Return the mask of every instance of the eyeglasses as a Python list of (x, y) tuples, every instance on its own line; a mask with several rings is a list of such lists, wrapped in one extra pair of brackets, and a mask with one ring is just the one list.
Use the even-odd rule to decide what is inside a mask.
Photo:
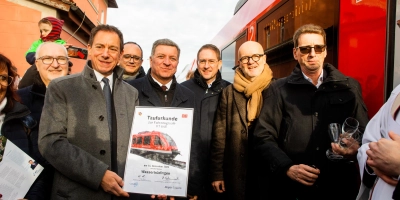
[(53, 57), (49, 56), (43, 56), (37, 59), (38, 60), (42, 60), (43, 65), (44, 64), (48, 64), (46, 65), (52, 64), (54, 60), (57, 60), (57, 63), (61, 65), (67, 64), (68, 62), (68, 58), (64, 56)]
[(198, 61), (198, 65), (202, 66), (206, 65), (207, 61), (209, 64), (209, 65), (213, 65), (217, 63), (218, 61), (219, 60), (209, 59), (211, 60), (202, 59)]
[(240, 62), (243, 63), (247, 64), (249, 62), (249, 58), (250, 58), (255, 62), (259, 61), (262, 56), (264, 56), (264, 54), (255, 54), (251, 56), (244, 56), (239, 59)]
[(130, 61), (133, 57), (133, 60), (136, 62), (140, 62), (138, 61), (142, 60), (142, 58), (138, 56), (129, 54), (124, 54), (123, 57), (124, 61)]
[(318, 54), (319, 54), (325, 51), (326, 47), (326, 45), (314, 45), (314, 47), (308, 46), (295, 47), (297, 48), (295, 49), (299, 49), (302, 54), (308, 54), (310, 53), (312, 48), (314, 48), (315, 53)]
[(12, 83), (13, 79), (13, 77), (4, 75), (0, 75), (0, 83), (2, 86), (6, 86), (6, 87), (10, 85)]

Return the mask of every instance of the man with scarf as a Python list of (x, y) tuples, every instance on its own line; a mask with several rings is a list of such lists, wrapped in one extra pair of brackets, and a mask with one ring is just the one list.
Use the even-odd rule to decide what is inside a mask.
[[(265, 175), (264, 181), (265, 185), (262, 191), (265, 199), (288, 199), (307, 200), (322, 199), (327, 200), (332, 199), (356, 199), (359, 183), (359, 176), (356, 156), (359, 145), (356, 141), (350, 146), (349, 142), (355, 140), (342, 140), (350, 147), (344, 148), (332, 143), (329, 137), (328, 128), (330, 123), (343, 123), (347, 117), (353, 117), (359, 121), (359, 129), (362, 134), (368, 121), (366, 108), (362, 98), (360, 84), (354, 79), (344, 75), (333, 66), (323, 61), (327, 55), (326, 34), (322, 27), (312, 24), (305, 24), (295, 31), (293, 38), (294, 47), (293, 52), (294, 59), (298, 62), (290, 76), (273, 82), (264, 95), (263, 107), (254, 132), (254, 138), (255, 152), (260, 154), (259, 162), (266, 165), (259, 175)], [(332, 161), (327, 158), (326, 152), (331, 146), (333, 151), (345, 157), (345, 159)]]
[(227, 199), (239, 200), (248, 199), (256, 199), (255, 169), (252, 140), (254, 127), (261, 110), (263, 102), (262, 93), (269, 85), (273, 77), (272, 72), (266, 62), (266, 56), (261, 45), (253, 41), (247, 41), (240, 46), (238, 53), (239, 66), (235, 71), (234, 81), (232, 85), (227, 86), (222, 92), (220, 100), (215, 118), (211, 142), (211, 173), (212, 183), (214, 190), (220, 193), (225, 192)]
[(230, 83), (222, 79), (221, 74), (219, 70), (222, 66), (222, 62), (219, 49), (214, 44), (205, 44), (199, 50), (197, 56), (197, 69), (194, 73), (194, 78), (181, 83), (195, 93), (196, 101), (196, 108), (199, 112), (196, 113), (200, 122), (194, 129), (198, 130), (200, 135), (201, 140), (200, 145), (204, 152), (203, 155), (203, 160), (199, 163), (199, 167), (202, 172), (198, 175), (202, 177), (202, 183), (201, 187), (203, 191), (199, 198), (202, 199), (202, 195), (208, 199), (221, 199), (221, 197), (211, 190), (212, 189), (209, 178), (209, 163), (210, 145), (213, 122), (221, 92), (224, 88), (230, 84)]

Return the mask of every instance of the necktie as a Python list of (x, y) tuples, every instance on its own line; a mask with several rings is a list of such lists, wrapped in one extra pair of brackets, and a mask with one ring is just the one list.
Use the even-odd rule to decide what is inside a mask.
[(102, 80), (103, 83), (104, 81), (103, 93), (106, 101), (107, 113), (108, 124), (109, 126), (110, 135), (111, 137), (112, 129), (112, 95), (109, 83), (109, 79), (104, 77)]
[(168, 88), (164, 85), (161, 86), (161, 87), (163, 91), (166, 91)]

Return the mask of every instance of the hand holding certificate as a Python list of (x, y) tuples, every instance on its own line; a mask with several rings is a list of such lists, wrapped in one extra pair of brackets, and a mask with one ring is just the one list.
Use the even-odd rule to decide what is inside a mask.
[(125, 171), (124, 185), (123, 189), (128, 192), (151, 194), (162, 194), (170, 196), (187, 196), (187, 187), (192, 130), (193, 116), (193, 109), (181, 108), (174, 108), (140, 107), (136, 107), (134, 117), (131, 133)]

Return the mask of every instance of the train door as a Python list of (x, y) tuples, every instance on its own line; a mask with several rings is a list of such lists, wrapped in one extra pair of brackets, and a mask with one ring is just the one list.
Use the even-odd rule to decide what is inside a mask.
[(390, 96), (391, 91), (398, 85), (400, 84), (400, 0), (393, 1), (388, 1), (388, 28), (387, 33), (388, 31), (387, 48), (387, 58), (386, 56), (387, 62), (386, 64), (387, 68), (386, 75), (387, 79), (386, 88), (387, 88), (386, 93), (386, 99)]

